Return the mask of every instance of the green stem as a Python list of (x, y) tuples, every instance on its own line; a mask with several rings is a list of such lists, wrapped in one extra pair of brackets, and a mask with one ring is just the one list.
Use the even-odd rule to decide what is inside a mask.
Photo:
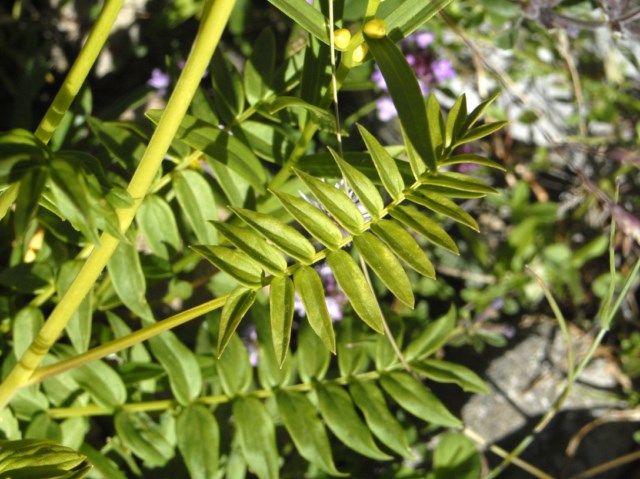
[(89, 35), (86, 42), (66, 77), (64, 82), (36, 130), (35, 136), (46, 144), (48, 142), (83, 85), (89, 72), (95, 63), (108, 37), (114, 23), (122, 7), (124, 0), (108, 0), (105, 5)]
[[(174, 136), (184, 116), (225, 27), (236, 0), (213, 0), (208, 3), (204, 10), (202, 21), (191, 52), (180, 78), (127, 190), (135, 200), (133, 207), (118, 211), (121, 231), (125, 232), (131, 223), (142, 200), (148, 191)], [(63, 331), (70, 318), (100, 275), (119, 243), (118, 239), (103, 233), (99, 245), (91, 253), (78, 275), (60, 302), (55, 308), (31, 345), (0, 387), (0, 408), (5, 406), (17, 391), (26, 384), (32, 374)]]

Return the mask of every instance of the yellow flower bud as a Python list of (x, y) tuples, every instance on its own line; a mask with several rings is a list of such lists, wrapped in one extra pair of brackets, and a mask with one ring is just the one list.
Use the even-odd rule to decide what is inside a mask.
[(347, 28), (342, 28), (334, 31), (334, 42), (336, 47), (340, 49), (346, 49), (351, 39), (351, 33)]
[(362, 44), (357, 47), (354, 50), (352, 55), (352, 59), (353, 63), (357, 64), (362, 62), (368, 52), (368, 48), (366, 44)]
[(384, 20), (380, 19), (373, 19), (366, 22), (363, 29), (366, 36), (375, 39), (380, 39), (386, 35), (386, 26)]

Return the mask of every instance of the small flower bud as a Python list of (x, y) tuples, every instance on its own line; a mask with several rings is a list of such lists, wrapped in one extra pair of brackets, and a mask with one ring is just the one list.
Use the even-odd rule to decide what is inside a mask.
[(352, 60), (354, 64), (356, 64), (361, 63), (364, 59), (368, 52), (368, 48), (366, 44), (362, 44), (360, 45), (354, 49), (352, 56)]
[(340, 49), (346, 49), (351, 39), (351, 33), (348, 29), (342, 28), (334, 31), (334, 42), (336, 47)]
[(384, 20), (380, 19), (373, 19), (365, 23), (363, 30), (366, 36), (370, 38), (376, 39), (380, 39), (386, 35), (386, 26)]

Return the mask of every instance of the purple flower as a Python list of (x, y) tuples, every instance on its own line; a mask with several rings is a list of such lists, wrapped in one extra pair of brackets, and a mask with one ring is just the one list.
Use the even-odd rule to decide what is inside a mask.
[(147, 82), (149, 85), (157, 90), (163, 95), (166, 91), (166, 90), (170, 84), (170, 79), (169, 74), (165, 72), (158, 68), (154, 68), (151, 73), (151, 78)]
[(388, 91), (387, 85), (385, 80), (381, 72), (377, 66), (378, 65), (376, 65), (372, 74), (371, 78), (378, 88), (385, 92)]
[[(338, 287), (334, 276), (329, 266), (326, 263), (316, 268), (323, 282), (325, 293), (325, 300), (331, 321), (340, 321), (343, 317), (343, 313), (342, 308), (347, 301), (347, 297)], [(295, 296), (294, 308), (298, 315), (302, 317), (306, 316), (306, 311), (297, 292)]]
[(450, 61), (446, 59), (439, 59), (431, 62), (431, 69), (434, 75), (436, 80), (440, 83), (452, 78), (456, 76), (455, 72)]
[(433, 33), (427, 32), (417, 32), (413, 34), (408, 38), (413, 38), (417, 46), (422, 49), (426, 49), (433, 41), (434, 37)]
[(377, 115), (380, 120), (386, 122), (397, 116), (397, 111), (394, 104), (390, 97), (384, 96), (378, 100), (377, 105)]

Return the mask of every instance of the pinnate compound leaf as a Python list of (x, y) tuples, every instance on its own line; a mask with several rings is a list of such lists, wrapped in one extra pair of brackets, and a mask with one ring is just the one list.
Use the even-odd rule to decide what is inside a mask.
[(466, 95), (462, 94), (456, 101), (448, 113), (445, 128), (445, 146), (450, 146), (457, 140), (464, 125), (467, 117), (467, 112)]
[(249, 288), (239, 288), (231, 292), (222, 310), (219, 329), (218, 338), (217, 353), (220, 358), (223, 352), (241, 320), (256, 300), (256, 290)]
[(434, 451), (433, 458), (433, 468), (434, 479), (447, 479), (455, 477), (457, 479), (475, 479), (481, 476), (481, 457), (473, 441), (461, 433), (451, 431), (443, 434), (439, 437), (439, 441)]
[(380, 377), (380, 383), (384, 390), (404, 409), (415, 416), (429, 423), (446, 427), (460, 427), (463, 423), (450, 413), (438, 398), (427, 388), (422, 383), (405, 373), (401, 372), (391, 372)]
[(418, 82), (412, 69), (401, 51), (389, 37), (385, 36), (379, 39), (367, 38), (369, 49), (376, 61), (384, 78), (396, 109), (403, 129), (410, 143), (431, 171), (435, 171), (436, 166), (434, 146), (428, 133), (429, 129), (424, 101)]
[(312, 264), (315, 253), (315, 249), (311, 243), (297, 230), (272, 216), (250, 210), (238, 208), (230, 208), (235, 213), (247, 224), (270, 241), (288, 255), (304, 264)]
[(142, 459), (145, 466), (150, 468), (161, 467), (165, 465), (174, 455), (174, 446), (168, 442), (158, 424), (152, 421), (146, 413), (135, 413), (124, 411), (120, 411), (115, 416), (114, 424), (117, 433), (123, 444), (128, 448), (136, 455)]
[(345, 476), (336, 469), (334, 462), (327, 433), (312, 404), (306, 396), (300, 393), (277, 390), (276, 395), (276, 400), (279, 412), (284, 424), (301, 456), (327, 473), (336, 476)]
[(436, 223), (428, 218), (422, 213), (413, 208), (404, 206), (398, 206), (390, 211), (390, 215), (405, 225), (411, 228), (423, 236), (432, 243), (445, 249), (455, 254), (459, 254), (457, 246), (451, 237)]
[(295, 170), (296, 173), (317, 199), (326, 209), (345, 229), (354, 234), (359, 233), (364, 224), (364, 219), (361, 212), (351, 199), (342, 191), (335, 187), (299, 170)]
[(402, 176), (395, 161), (391, 156), (371, 133), (368, 132), (365, 128), (358, 124), (357, 126), (374, 163), (375, 167), (383, 185), (387, 191), (394, 200), (398, 200), (403, 197), (402, 193), (405, 186)]
[(307, 266), (302, 266), (295, 272), (293, 276), (295, 288), (299, 295), (305, 310), (307, 318), (312, 329), (320, 338), (325, 345), (331, 352), (335, 353), (336, 349), (336, 344), (334, 331), (325, 300), (324, 289), (321, 279), (313, 267)]
[(273, 32), (270, 28), (266, 28), (260, 33), (253, 46), (253, 50), (249, 58), (245, 64), (243, 75), (245, 93), (249, 104), (254, 105), (264, 98), (271, 91), (271, 87), (275, 66), (276, 41)]
[(199, 404), (191, 404), (183, 409), (177, 417), (176, 426), (177, 445), (187, 468), (189, 472), (189, 477), (193, 479), (209, 479), (216, 476), (218, 466), (220, 439), (219, 427), (215, 417), (209, 409)]
[(447, 313), (438, 319), (429, 323), (420, 334), (420, 335), (409, 344), (404, 352), (405, 358), (409, 361), (431, 355), (444, 345), (455, 327), (456, 321), (456, 309), (452, 306)]
[(221, 270), (225, 272), (242, 284), (250, 288), (258, 288), (262, 286), (263, 269), (245, 254), (241, 252), (227, 247), (210, 245), (195, 245), (189, 247), (212, 263)]
[(195, 171), (191, 170), (183, 170), (173, 175), (173, 187), (176, 197), (181, 209), (181, 213), (195, 234), (198, 241), (202, 244), (215, 244), (217, 240), (216, 231), (208, 221), (215, 220), (217, 216), (215, 200), (213, 194), (212, 189), (202, 175)]
[(334, 385), (326, 385), (316, 389), (318, 400), (319, 410), (326, 424), (343, 443), (352, 449), (365, 456), (378, 460), (387, 460), (393, 458), (381, 451), (375, 443), (368, 429), (358, 415), (350, 397), (341, 387)]
[(156, 255), (167, 260), (175, 256), (180, 246), (180, 236), (175, 217), (171, 208), (165, 200), (159, 196), (151, 194), (145, 197), (140, 207), (136, 217), (141, 230), (152, 252)]
[(171, 390), (178, 402), (183, 405), (191, 403), (200, 393), (202, 389), (202, 376), (198, 362), (194, 353), (183, 343), (178, 338), (173, 332), (167, 331), (151, 338), (149, 344), (152, 352), (168, 374)]
[(362, 234), (354, 237), (354, 244), (357, 250), (369, 266), (382, 281), (389, 290), (402, 302), (409, 307), (413, 308), (415, 302), (411, 284), (401, 264), (391, 250), (382, 242), (369, 232), (366, 232)]
[(445, 197), (431, 192), (425, 188), (411, 193), (406, 197), (411, 201), (421, 205), (437, 213), (447, 217), (457, 222), (467, 226), (476, 231), (479, 231), (479, 226), (473, 217), (454, 202)]
[(237, 334), (233, 334), (229, 342), (225, 353), (217, 361), (218, 371), (223, 389), (228, 396), (233, 397), (248, 390), (251, 385), (253, 370), (248, 353), (242, 341)]
[(233, 401), (232, 405), (233, 415), (238, 432), (244, 457), (251, 470), (261, 479), (274, 479), (278, 477), (278, 454), (275, 437), (275, 427), (272, 419), (262, 402), (256, 398), (250, 397), (242, 397)]
[(475, 372), (468, 368), (459, 364), (437, 359), (425, 359), (420, 361), (412, 363), (412, 367), (422, 375), (436, 382), (449, 383), (453, 383), (458, 385), (465, 391), (473, 393), (486, 394), (490, 392), (486, 384)]
[(494, 194), (498, 191), (479, 180), (463, 174), (451, 172), (446, 173), (427, 174), (422, 177), (421, 180), (422, 185), (429, 186), (433, 185), (467, 192), (485, 194)]
[(270, 245), (257, 233), (253, 229), (237, 227), (231, 224), (218, 222), (212, 222), (215, 228), (221, 233), (234, 245), (263, 267), (267, 271), (277, 276), (281, 276), (287, 268), (287, 262), (281, 253), (277, 249)]
[(506, 171), (506, 168), (499, 164), (485, 157), (479, 155), (473, 154), (461, 154), (459, 155), (452, 156), (443, 161), (439, 163), (442, 166), (448, 166), (458, 164), (473, 164), (492, 168), (497, 169), (501, 171)]
[(269, 302), (270, 300), (270, 315), (271, 331), (276, 360), (281, 368), (288, 354), (290, 340), (295, 300), (295, 291), (293, 282), (288, 276), (274, 278), (270, 285)]
[(359, 171), (344, 160), (334, 151), (330, 149), (332, 155), (339, 167), (350, 188), (354, 191), (373, 219), (374, 218), (379, 218), (384, 207), (383, 201), (378, 190), (370, 179), (364, 174)]
[(384, 444), (392, 450), (404, 457), (408, 459), (413, 459), (414, 457), (410, 450), (409, 444), (405, 433), (401, 425), (395, 417), (391, 414), (381, 391), (373, 382), (361, 381), (355, 381), (349, 387), (349, 391), (353, 400), (357, 406), (362, 412), (368, 426), (374, 435)]
[(346, 252), (342, 250), (330, 251), (327, 256), (327, 260), (339, 286), (344, 292), (356, 313), (369, 327), (382, 334), (384, 333), (383, 320), (379, 305), (373, 292), (362, 271), (353, 258)]
[(430, 278), (435, 278), (435, 269), (423, 250), (410, 233), (397, 223), (389, 220), (382, 220), (372, 225), (371, 230), (386, 243), (397, 256), (413, 269), (424, 276)]
[(339, 249), (342, 239), (342, 234), (340, 230), (330, 218), (323, 212), (306, 201), (295, 196), (280, 192), (274, 192), (287, 211), (314, 237), (330, 249)]

